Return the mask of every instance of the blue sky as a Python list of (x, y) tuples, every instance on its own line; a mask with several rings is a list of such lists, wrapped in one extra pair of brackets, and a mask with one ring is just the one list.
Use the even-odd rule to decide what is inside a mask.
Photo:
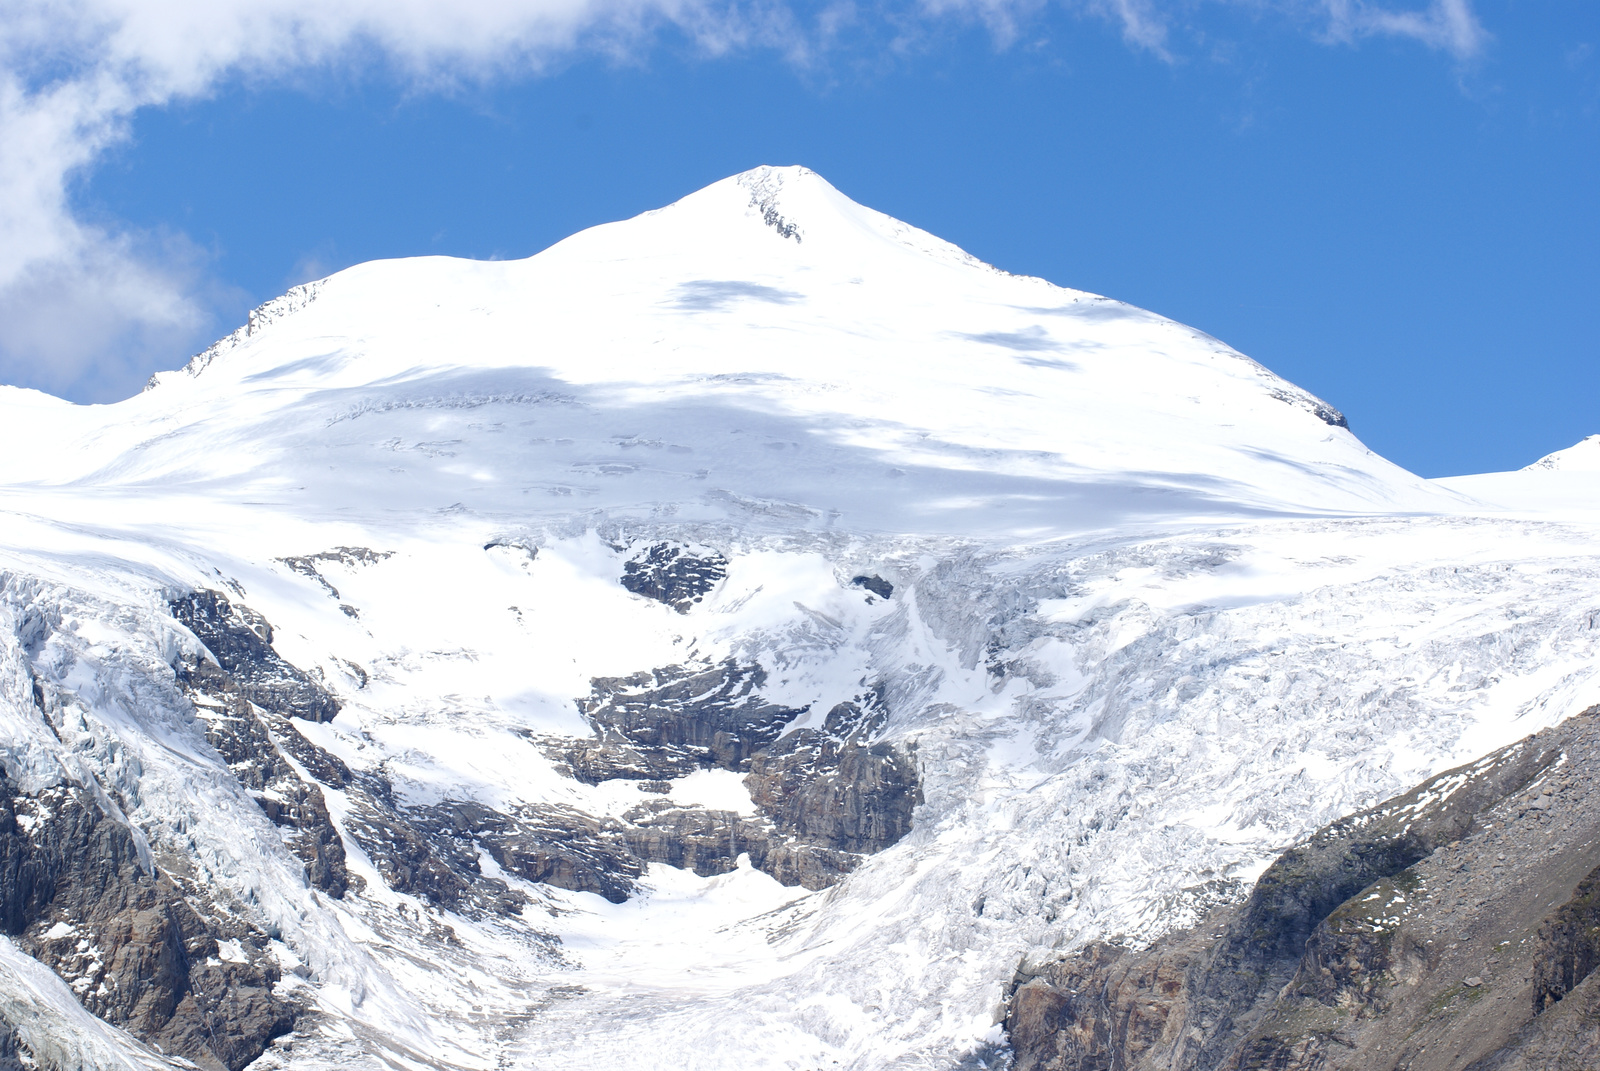
[[(60, 228), (87, 238), (54, 285), (46, 316), (0, 290), (0, 379), (92, 401), (126, 396), (154, 369), (172, 367), (287, 286), (366, 259), (436, 253), (474, 257), (524, 257), (580, 228), (647, 210), (756, 163), (805, 163), (857, 200), (944, 236), (1000, 267), (1127, 300), (1202, 328), (1346, 410), (1354, 430), (1378, 452), (1427, 476), (1517, 467), (1600, 429), (1600, 3), (1441, 0), (1352, 7), (1336, 1), (1120, 3), (862, 9), (831, 39), (816, 27), (825, 8), (793, 9), (792, 21), (713, 29), (679, 17), (541, 40), (507, 52), (479, 42), (418, 60), (415, 42), (361, 31), (318, 54), (261, 57), (226, 49), (195, 71), (138, 37), (139, 60), (169, 80), (113, 110), (63, 173)], [(13, 64), (36, 98), (80, 75)], [(1453, 11), (1469, 18), (1467, 38), (1436, 21)], [(87, 48), (66, 58), (90, 67), (105, 56)], [(33, 239), (10, 223), (14, 250)]]

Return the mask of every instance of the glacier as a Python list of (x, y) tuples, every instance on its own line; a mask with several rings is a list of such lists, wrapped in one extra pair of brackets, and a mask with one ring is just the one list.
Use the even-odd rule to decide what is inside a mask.
[[(926, 233), (854, 203), (810, 170), (760, 167), (634, 219), (584, 231), (525, 261), (483, 263), (432, 257), (365, 264), (295, 290), (135, 398), (95, 407), (0, 387), (0, 766), (22, 794), (79, 788), (128, 831), (146, 874), (167, 873), (260, 940), (299, 1019), (254, 1061), (255, 1068), (557, 1068), (581, 1059), (612, 1068), (939, 1068), (1003, 1066), (1003, 1005), (1018, 968), (1099, 939), (1142, 945), (1239, 897), (1278, 852), (1320, 825), (1600, 702), (1600, 488), (1581, 464), (1426, 481), (1368, 451), (1334, 408), (1203, 333), (1114, 300), (1003, 272)], [(483, 837), (463, 849), (512, 908), (488, 911), (404, 890), (360, 836), (380, 781), (397, 814), (579, 815), (607, 830), (652, 798), (684, 811), (762, 819), (743, 766), (707, 763), (665, 779), (574, 776), (551, 742), (595, 740), (592, 716), (635, 675), (739, 665), (785, 739), (851, 703), (877, 712), (862, 735), (915, 767), (918, 800), (904, 834), (808, 888), (743, 853), (716, 874), (647, 861), (614, 897), (519, 876)], [(256, 615), (286, 673), (329, 696), (337, 715), (266, 723), (294, 775), (317, 783), (352, 882), (338, 897), (322, 887), (207, 732), (219, 716), (184, 682), (220, 653), (174, 615), (175, 598), (214, 591)], [(0, 957), (0, 1012), (27, 1049), (80, 1068), (185, 1066), (178, 1057), (88, 1014), (80, 1000), (94, 980), (44, 969), (10, 936)], [(678, 605), (628, 588), (629, 569), (663, 546), (721, 563)], [(342, 766), (349, 777), (318, 777), (304, 756)], [(249, 957), (223, 939), (213, 960)]]

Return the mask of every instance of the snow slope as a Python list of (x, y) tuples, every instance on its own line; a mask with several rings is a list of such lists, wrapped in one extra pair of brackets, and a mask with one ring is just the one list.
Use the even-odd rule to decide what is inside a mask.
[(1508, 510), (1536, 516), (1590, 518), (1600, 513), (1600, 434), (1587, 437), (1571, 447), (1552, 453), (1518, 471), (1443, 478), (1431, 481), (1441, 487)]
[(1365, 450), (1332, 409), (1208, 336), (1120, 303), (1001, 272), (928, 235), (849, 201), (809, 170), (764, 169), (720, 182), (661, 211), (583, 232), (524, 262), (485, 263), (433, 258), (363, 264), (280, 299), (179, 373), (162, 373), (144, 395), (115, 406), (68, 413), (51, 400), (15, 391), (7, 406), (23, 444), (40, 421), (55, 430), (51, 456), (8, 464), (8, 483), (135, 493), (159, 486), (231, 501), (271, 499), (299, 517), (351, 509), (466, 508), (554, 516), (576, 507), (659, 511), (670, 505), (683, 520), (743, 518), (767, 499), (799, 505), (852, 530), (1045, 536), (1145, 517), (1436, 508), (1450, 497)]
[[(0, 762), (15, 781), (101, 783), (160, 858), (179, 857), (262, 920), (297, 992), (319, 1009), (258, 1067), (569, 1067), (575, 1051), (597, 1067), (672, 1067), (950, 1067), (994, 1053), (1001, 1003), (1018, 963), (1101, 936), (1146, 941), (1243, 889), (1279, 848), (1326, 821), (1600, 701), (1600, 517), (1509, 514), (1462, 487), (1421, 480), (1366, 450), (1331, 408), (1208, 336), (1127, 305), (992, 269), (933, 237), (851, 202), (810, 171), (764, 168), (720, 182), (662, 210), (581, 233), (521, 263), (426, 259), (366, 264), (293, 292), (135, 399), (93, 408), (0, 388)], [(198, 644), (167, 612), (169, 593), (225, 587), (272, 623), (278, 653), (322, 682), (344, 705), (335, 721), (299, 728), (355, 770), (382, 771), (403, 803), (558, 804), (615, 816), (640, 800), (631, 781), (586, 785), (562, 774), (533, 739), (591, 734), (575, 703), (594, 678), (731, 658), (762, 665), (771, 702), (816, 712), (879, 685), (890, 714), (882, 738), (915, 754), (923, 796), (911, 833), (831, 889), (810, 893), (745, 866), (708, 879), (653, 863), (638, 894), (622, 904), (500, 875), (531, 898), (520, 917), (471, 919), (390, 889), (353, 840), (345, 844), (366, 889), (339, 902), (318, 894), (205, 738), (170, 666)], [(729, 559), (727, 577), (685, 615), (622, 588), (623, 561), (661, 539), (714, 547)], [(705, 769), (671, 783), (671, 800), (749, 812), (739, 774)], [(52, 1001), (64, 1037), (83, 1013), (0, 956), (0, 998)], [(322, 562), (316, 579), (281, 560), (339, 547), (373, 547), (382, 559)], [(30, 697), (37, 681), (72, 718), (72, 732), (47, 732)], [(886, 600), (850, 584), (864, 574), (894, 583)], [(327, 791), (337, 821), (351, 801)]]
[(1588, 436), (1573, 446), (1547, 455), (1526, 468), (1530, 470), (1572, 471), (1595, 472), (1600, 471), (1600, 434)]

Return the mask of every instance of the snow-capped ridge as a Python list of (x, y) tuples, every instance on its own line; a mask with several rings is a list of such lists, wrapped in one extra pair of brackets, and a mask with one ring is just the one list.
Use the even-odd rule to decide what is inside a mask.
[[(266, 327), (306, 307), (315, 301), (326, 280), (317, 280), (293, 287), (283, 294), (260, 305), (250, 311), (245, 324), (192, 357), (180, 371), (191, 377), (199, 376), (218, 358), (234, 350), (257, 335)], [(150, 377), (143, 390), (150, 391), (161, 385), (165, 374), (158, 372)]]
[(1433, 483), (1502, 509), (1520, 512), (1533, 511), (1549, 516), (1561, 514), (1580, 516), (1600, 514), (1600, 435), (1591, 435), (1570, 447), (1552, 453), (1519, 470), (1438, 478)]
[(1524, 471), (1543, 470), (1547, 471), (1600, 472), (1600, 433), (1586, 437), (1573, 446), (1553, 452), (1525, 467)]
[[(580, 496), (596, 506), (678, 510), (685, 520), (751, 519), (739, 503), (773, 503), (780, 513), (879, 530), (1056, 532), (1100, 528), (1132, 515), (1185, 517), (1259, 511), (1452, 510), (1460, 500), (1375, 456), (1350, 434), (1339, 411), (1204, 333), (1120, 302), (993, 269), (944, 240), (854, 202), (808, 168), (764, 166), (718, 181), (663, 208), (582, 231), (523, 261), (491, 262), (430, 257), (362, 263), (261, 306), (246, 325), (191, 360), (185, 376), (163, 375), (117, 432), (95, 431), (95, 480), (201, 482), (256, 496), (287, 485), (345, 509), (387, 484), (440, 508), (543, 510)], [(491, 429), (537, 425), (544, 430), (518, 438)]]

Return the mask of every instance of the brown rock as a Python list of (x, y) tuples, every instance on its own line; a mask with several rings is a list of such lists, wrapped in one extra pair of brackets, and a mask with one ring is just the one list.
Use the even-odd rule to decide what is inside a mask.
[(1325, 828), (1272, 864), (1243, 904), (1219, 909), (1206, 924), (1131, 953), (1094, 945), (1020, 978), (1006, 1016), (1017, 1069), (1363, 1071), (1593, 1071), (1600, 1048), (1600, 907), (1600, 787), (1600, 718), (1579, 717), (1434, 779), (1399, 797)]

